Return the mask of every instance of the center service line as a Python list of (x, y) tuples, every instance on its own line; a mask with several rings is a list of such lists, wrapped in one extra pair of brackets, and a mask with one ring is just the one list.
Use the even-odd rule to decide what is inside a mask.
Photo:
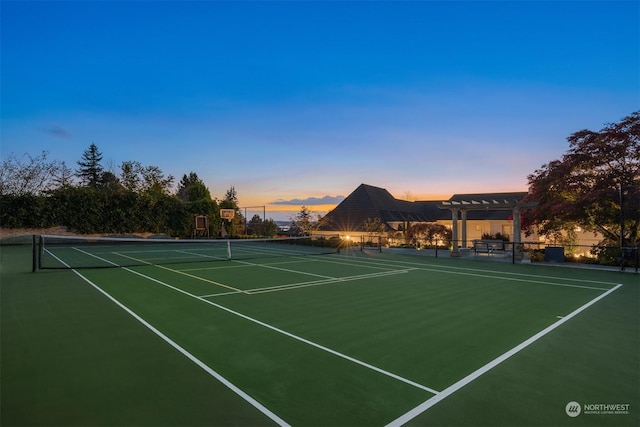
[(226, 307), (185, 291), (139, 272), (122, 266), (122, 269), (176, 291), (190, 297), (220, 309), (234, 315), (296, 340), (354, 363), (367, 368), (384, 375), (433, 394), (438, 394), (439, 391), (415, 382), (357, 359), (291, 333)]

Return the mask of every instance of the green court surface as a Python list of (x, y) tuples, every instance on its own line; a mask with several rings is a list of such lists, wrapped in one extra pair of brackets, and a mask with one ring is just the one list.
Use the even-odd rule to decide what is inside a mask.
[(361, 252), (355, 248), (338, 254), (275, 257), (72, 270), (44, 270), (32, 273), (30, 246), (1, 246), (1, 425), (126, 426), (229, 426), (291, 425), (296, 426), (379, 426), (390, 425), (441, 426), (640, 426), (640, 277), (634, 274), (539, 265), (522, 265)]

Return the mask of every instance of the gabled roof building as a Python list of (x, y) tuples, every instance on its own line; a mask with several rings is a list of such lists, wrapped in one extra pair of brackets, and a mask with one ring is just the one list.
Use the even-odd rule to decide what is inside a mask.
[(320, 230), (345, 231), (365, 231), (364, 225), (366, 220), (370, 218), (379, 218), (387, 231), (398, 230), (398, 224), (409, 222), (434, 222), (441, 218), (447, 218), (446, 214), (437, 207), (438, 202), (413, 202), (396, 199), (385, 189), (365, 184), (362, 184), (323, 218)]
[[(388, 238), (396, 238), (409, 226), (418, 223), (436, 223), (451, 229), (452, 256), (457, 256), (459, 248), (468, 248), (470, 244), (489, 238), (508, 238), (514, 245), (524, 242), (520, 219), (521, 210), (532, 208), (537, 204), (524, 201), (529, 192), (516, 192), (455, 194), (446, 201), (409, 201), (396, 199), (386, 189), (365, 184), (361, 184), (347, 197), (321, 220), (318, 230), (313, 234), (336, 234), (352, 239), (361, 239), (372, 234), (366, 230), (366, 220), (379, 219)], [(600, 238), (597, 234), (575, 228), (572, 246), (581, 248), (583, 256), (588, 253), (591, 246), (598, 243)], [(527, 244), (542, 245), (549, 243), (548, 237), (538, 235), (534, 230), (527, 238)], [(550, 242), (556, 245), (555, 236)]]
[[(353, 236), (367, 234), (366, 221), (379, 219), (386, 232), (402, 231), (411, 224), (422, 223), (438, 223), (450, 228), (452, 232), (453, 255), (458, 252), (458, 244), (466, 249), (468, 241), (481, 239), (486, 234), (507, 236), (515, 243), (520, 243), (522, 235), (520, 221), (520, 210), (534, 206), (523, 202), (527, 192), (490, 193), (472, 194), (456, 194), (446, 201), (408, 201), (396, 199), (385, 189), (365, 184), (362, 184), (322, 219), (318, 232), (331, 232)], [(458, 226), (461, 221), (461, 234)]]
[(467, 220), (483, 220), (507, 221), (513, 218), (511, 209), (505, 209), (520, 203), (528, 193), (524, 192), (466, 194), (456, 194), (446, 201), (408, 201), (396, 199), (385, 189), (365, 184), (361, 184), (346, 198), (323, 218), (320, 230), (345, 231), (353, 232), (366, 231), (364, 227), (365, 221), (369, 218), (379, 218), (388, 232), (398, 230), (398, 226), (406, 223), (451, 221), (452, 216), (450, 211), (453, 207), (465, 212)]

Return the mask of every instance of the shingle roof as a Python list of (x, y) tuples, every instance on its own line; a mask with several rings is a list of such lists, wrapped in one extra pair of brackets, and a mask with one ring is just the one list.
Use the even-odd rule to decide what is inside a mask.
[(323, 218), (321, 229), (364, 231), (364, 223), (369, 218), (380, 218), (387, 228), (392, 229), (385, 223), (403, 221), (433, 222), (443, 215), (437, 207), (437, 202), (411, 202), (396, 199), (385, 189), (365, 184), (362, 184), (357, 188), (335, 208)]

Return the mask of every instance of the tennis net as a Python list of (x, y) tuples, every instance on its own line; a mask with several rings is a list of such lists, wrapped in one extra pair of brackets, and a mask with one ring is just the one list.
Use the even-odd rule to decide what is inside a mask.
[(63, 236), (53, 235), (40, 235), (36, 240), (36, 247), (33, 252), (34, 264), (40, 269), (70, 269), (119, 267), (235, 260), (329, 254), (339, 252), (340, 240), (338, 236), (320, 236), (250, 239), (189, 240), (128, 238)]

